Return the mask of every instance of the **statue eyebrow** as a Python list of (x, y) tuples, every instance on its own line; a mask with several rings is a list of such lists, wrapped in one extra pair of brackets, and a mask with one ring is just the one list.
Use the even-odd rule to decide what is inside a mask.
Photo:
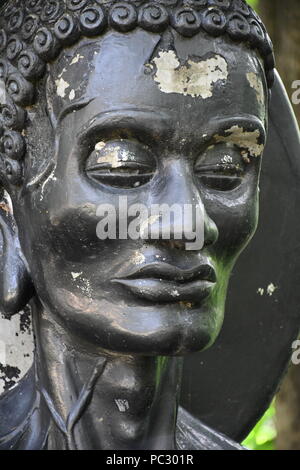
[[(127, 106), (122, 108), (115, 108), (109, 109), (95, 115), (79, 129), (78, 135), (79, 139), (89, 132), (92, 132), (102, 128), (125, 128), (142, 132), (148, 136), (159, 133), (160, 138), (164, 134), (169, 133), (173, 129), (171, 116), (168, 112), (147, 106), (140, 108)], [(262, 122), (257, 116), (248, 114), (244, 114), (237, 116), (230, 116), (219, 118), (215, 118), (209, 121), (206, 127), (206, 133), (200, 134), (199, 145), (203, 144), (203, 141), (226, 142), (231, 142), (239, 146), (243, 147), (243, 143), (247, 142), (255, 145), (257, 150), (257, 154), (262, 150), (266, 140), (266, 131)], [(58, 122), (60, 122), (70, 113), (81, 109), (87, 106), (97, 98), (93, 97), (85, 97), (84, 99), (76, 101), (65, 107), (59, 115)]]
[(159, 112), (150, 107), (140, 108), (129, 107), (131, 108), (125, 108), (111, 109), (100, 113), (91, 118), (89, 122), (83, 125), (79, 130), (78, 134), (79, 138), (87, 133), (95, 131), (102, 128), (125, 128), (142, 132), (148, 136), (152, 136), (159, 133), (160, 136), (166, 133), (170, 130), (170, 116), (166, 113), (160, 110)]
[(226, 137), (231, 138), (229, 137), (239, 131), (241, 138), (244, 134), (245, 138), (250, 135), (248, 134), (254, 133), (258, 133), (257, 137), (261, 143), (265, 143), (266, 139), (266, 131), (264, 125), (260, 119), (253, 115), (242, 115), (233, 117), (219, 118), (209, 123), (208, 126), (210, 136), (214, 138), (222, 137)]
[(237, 146), (238, 147), (243, 150), (245, 158), (249, 159), (250, 156), (255, 157), (260, 157), (263, 153), (266, 140), (266, 132), (262, 123), (256, 116), (244, 116), (243, 117), (224, 119), (218, 120), (215, 124), (217, 132), (212, 135), (213, 142), (217, 143), (223, 143)]
[(81, 109), (85, 107), (95, 99), (91, 97), (86, 97), (83, 99), (75, 101), (70, 104), (65, 106), (59, 114), (57, 120), (56, 125), (60, 124), (63, 119), (69, 114), (73, 112)]
[[(159, 111), (156, 109), (149, 106), (140, 107), (138, 108), (134, 106), (125, 106), (127, 107), (116, 108), (112, 108), (104, 111), (98, 115), (98, 116), (110, 113), (123, 113), (127, 112), (134, 113), (132, 112), (139, 113), (149, 113), (149, 118), (151, 114), (156, 116), (156, 118), (162, 118), (170, 121), (170, 116), (166, 113), (160, 109)], [(69, 114), (75, 111), (82, 109), (86, 107), (97, 99), (97, 97), (85, 97), (79, 100), (75, 100), (71, 103), (66, 105), (59, 114), (57, 120), (57, 124), (61, 123), (62, 120)]]

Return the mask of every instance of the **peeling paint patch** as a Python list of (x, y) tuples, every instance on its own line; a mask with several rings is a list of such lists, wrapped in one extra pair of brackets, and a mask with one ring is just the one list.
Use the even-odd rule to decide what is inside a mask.
[(105, 152), (106, 143), (100, 142), (95, 146), (95, 150), (99, 152), (104, 149), (104, 154), (101, 154), (98, 159), (98, 163), (107, 163), (111, 165), (111, 168), (117, 168), (122, 166), (124, 162), (131, 160), (132, 162), (135, 158), (135, 155), (127, 150), (123, 149), (119, 146), (113, 148), (109, 147)]
[(107, 144), (103, 141), (98, 142), (95, 146), (95, 150), (97, 151), (101, 151), (106, 145)]
[(81, 276), (82, 274), (82, 272), (78, 273), (72, 272), (71, 274), (74, 280)]
[(258, 288), (257, 293), (262, 296), (266, 293), (268, 296), (272, 297), (274, 293), (278, 288), (277, 286), (276, 286), (272, 283), (270, 283), (267, 287), (266, 289), (262, 288)]
[(271, 296), (275, 293), (274, 292), (279, 288), (277, 287), (272, 283), (270, 283), (267, 288), (267, 293), (270, 297)]
[(71, 65), (75, 64), (79, 62), (79, 60), (84, 58), (84, 56), (83, 56), (78, 53), (72, 60), (70, 63), (70, 65)]
[(4, 391), (15, 386), (18, 381), (25, 375), (32, 363), (33, 357), (34, 343), (31, 328), (31, 315), (30, 308), (26, 307), (22, 312), (9, 319), (0, 316), (0, 395)]
[(123, 399), (115, 399), (115, 402), (120, 412), (124, 413), (125, 412), (129, 409), (129, 404), (127, 400)]
[(121, 166), (122, 166), (122, 162), (119, 157), (119, 151), (120, 149), (121, 148), (117, 147), (112, 150), (106, 153), (106, 155), (102, 156), (98, 159), (98, 163), (110, 163), (112, 168), (117, 168)]
[(75, 90), (71, 90), (71, 92), (69, 94), (69, 99), (70, 101), (74, 100), (75, 96)]
[(136, 252), (134, 256), (134, 259), (133, 260), (135, 264), (140, 264), (144, 263), (146, 259), (144, 255), (138, 252)]
[(229, 155), (224, 155), (221, 161), (222, 163), (226, 164), (231, 163), (233, 162), (233, 158)]
[(174, 51), (162, 51), (153, 61), (156, 67), (156, 71), (154, 79), (158, 84), (160, 90), (165, 93), (175, 93), (193, 97), (202, 97), (204, 100), (213, 96), (213, 85), (220, 80), (226, 80), (228, 76), (228, 69), (226, 60), (222, 56), (218, 55), (205, 60), (195, 61), (189, 59), (185, 65), (181, 65), (179, 60)]
[(249, 73), (247, 73), (247, 79), (251, 87), (255, 90), (258, 102), (263, 105), (264, 105), (265, 100), (264, 97), (264, 90), (262, 82), (259, 76), (253, 72)]
[(78, 286), (85, 295), (91, 299), (92, 299), (93, 295), (93, 294), (90, 281), (88, 279), (82, 278), (83, 286)]
[(225, 130), (225, 136), (215, 135), (214, 138), (216, 142), (221, 142), (230, 143), (236, 145), (241, 148), (247, 149), (247, 153), (243, 152), (243, 155), (247, 158), (251, 156), (259, 157), (262, 153), (264, 149), (264, 145), (257, 143), (260, 137), (260, 133), (258, 129), (253, 131), (245, 131), (243, 128), (236, 125), (231, 127), (230, 129)]
[(14, 367), (9, 365), (5, 366), (4, 365), (0, 363), (0, 380), (3, 381), (3, 390), (6, 391), (15, 386), (20, 376), (21, 372), (19, 368), (18, 367)]
[(59, 78), (61, 79), (55, 81), (57, 88), (57, 95), (63, 98), (66, 96), (66, 89), (70, 86), (68, 82), (66, 82), (63, 78)]
[(20, 332), (22, 333), (26, 333), (31, 334), (31, 312), (29, 307), (27, 306), (26, 306), (23, 311), (22, 315), (20, 317)]
[(63, 69), (59, 75), (58, 74), (58, 78), (61, 78), (67, 70), (68, 69), (64, 68)]

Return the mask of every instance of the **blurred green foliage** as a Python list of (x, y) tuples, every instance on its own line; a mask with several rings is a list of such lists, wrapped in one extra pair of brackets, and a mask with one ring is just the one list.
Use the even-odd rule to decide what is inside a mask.
[(252, 8), (256, 8), (258, 4), (259, 0), (248, 0), (249, 5), (253, 6), (252, 7)]
[(257, 8), (259, 1), (260, 0), (247, 0), (250, 6), (254, 8)]
[(275, 450), (276, 429), (275, 426), (275, 407), (273, 403), (264, 415), (251, 432), (243, 443), (246, 448), (254, 450)]

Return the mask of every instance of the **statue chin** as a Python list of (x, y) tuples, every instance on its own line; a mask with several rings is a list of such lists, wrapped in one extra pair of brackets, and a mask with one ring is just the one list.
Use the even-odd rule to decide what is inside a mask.
[[(258, 219), (258, 190), (261, 162), (267, 133), (268, 89), (272, 86), (274, 64), (271, 43), (257, 16), (244, 2), (219, 1), (188, 8), (181, 1), (132, 4), (65, 0), (32, 2), (25, 6), (16, 0), (8, 0), (0, 12), (0, 115), (3, 129), (0, 146), (0, 172), (6, 193), (12, 200), (13, 212), (5, 201), (5, 214), (0, 213), (5, 255), (1, 272), (3, 309), (11, 316), (30, 302), (36, 339), (35, 375), (20, 385), (23, 391), (40, 400), (40, 438), (34, 425), (32, 401), (22, 413), (31, 417), (19, 429), (35, 434), (33, 447), (72, 449), (98, 448), (109, 449), (147, 449), (201, 448), (201, 436), (206, 434), (212, 447), (240, 448), (181, 411), (176, 432), (177, 407), (182, 363), (180, 356), (206, 349), (214, 342), (222, 326), (227, 287), (233, 265), (254, 234)], [(0, 426), (0, 441), (9, 432)], [(19, 435), (19, 446), (27, 447)]]
[(53, 304), (44, 310), (39, 305), (36, 309), (42, 317), (57, 324), (63, 328), (66, 336), (71, 337), (77, 342), (78, 346), (82, 343), (100, 353), (140, 354), (152, 356), (180, 356), (205, 349), (214, 342), (221, 328), (223, 317), (223, 311), (214, 309), (210, 304), (194, 305), (179, 302), (165, 305), (147, 305), (123, 306), (103, 300), (99, 302), (95, 299), (87, 306), (82, 298), (77, 297), (63, 290), (55, 289), (55, 302), (61, 307), (56, 310)]

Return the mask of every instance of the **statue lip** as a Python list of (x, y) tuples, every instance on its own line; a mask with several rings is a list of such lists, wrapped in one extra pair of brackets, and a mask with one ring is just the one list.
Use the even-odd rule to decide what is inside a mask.
[(196, 303), (210, 295), (212, 288), (215, 284), (209, 281), (200, 280), (184, 283), (173, 282), (160, 279), (145, 278), (143, 279), (116, 279), (112, 280), (113, 283), (117, 283), (123, 286), (136, 296), (142, 299), (154, 302), (165, 303), (172, 303), (182, 301)]
[(153, 262), (139, 267), (128, 275), (114, 278), (115, 281), (120, 280), (134, 280), (151, 278), (159, 280), (174, 281), (177, 283), (185, 283), (198, 280), (203, 281), (208, 281), (212, 283), (216, 283), (216, 276), (215, 271), (211, 265), (207, 263), (203, 263), (188, 269), (183, 269), (171, 264), (159, 262)]
[(177, 267), (166, 263), (152, 263), (143, 266), (126, 277), (118, 278), (114, 278), (111, 282), (119, 284), (123, 286), (136, 296), (143, 299), (156, 302), (171, 302), (188, 301), (196, 302), (202, 300), (208, 296), (216, 282), (216, 275), (214, 269), (208, 264), (202, 264), (186, 270)]

